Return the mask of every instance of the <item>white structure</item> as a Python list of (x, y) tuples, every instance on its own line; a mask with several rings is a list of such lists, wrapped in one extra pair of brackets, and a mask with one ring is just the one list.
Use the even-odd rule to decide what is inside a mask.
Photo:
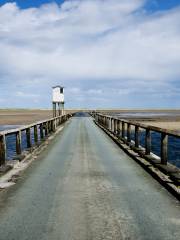
[(64, 103), (64, 88), (60, 86), (56, 86), (54, 87), (53, 88), (53, 102), (56, 103)]
[(56, 117), (57, 116), (57, 112), (56, 105), (58, 105), (58, 114), (59, 116), (64, 114), (64, 87), (59, 86), (55, 86), (54, 88), (53, 86), (52, 96), (53, 94), (52, 98), (53, 106), (53, 117)]

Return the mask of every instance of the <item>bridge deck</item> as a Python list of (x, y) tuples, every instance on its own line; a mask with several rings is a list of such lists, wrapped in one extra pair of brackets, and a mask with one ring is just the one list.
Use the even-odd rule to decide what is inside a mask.
[(94, 124), (91, 118), (87, 117), (74, 117), (41, 155), (32, 164), (23, 174), (17, 184), (7, 190), (0, 192), (0, 240), (7, 240), (17, 239), (21, 240), (30, 239), (34, 240), (55, 239), (67, 240), (106, 239), (139, 239), (152, 239), (154, 240), (179, 239), (180, 235), (180, 208), (177, 201), (160, 185), (139, 166), (131, 159), (101, 130)]

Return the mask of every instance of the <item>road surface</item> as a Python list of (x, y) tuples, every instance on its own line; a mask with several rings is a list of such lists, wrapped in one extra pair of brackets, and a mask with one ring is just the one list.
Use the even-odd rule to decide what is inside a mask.
[(146, 239), (159, 240), (180, 239), (180, 206), (176, 199), (172, 196), (157, 182), (136, 163), (130, 158), (100, 129), (94, 124), (91, 118), (87, 117), (73, 117), (60, 134), (51, 143), (48, 147), (32, 164), (22, 175), (17, 184), (6, 190), (0, 192), (0, 240), (95, 240), (108, 240), (112, 239), (116, 240), (127, 239), (137, 240)]

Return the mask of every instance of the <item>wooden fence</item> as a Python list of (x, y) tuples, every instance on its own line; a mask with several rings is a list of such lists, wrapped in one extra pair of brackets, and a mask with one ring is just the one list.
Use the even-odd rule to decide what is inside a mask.
[[(133, 121), (121, 119), (112, 116), (100, 114), (98, 113), (92, 113), (93, 116), (98, 123), (115, 135), (128, 144), (132, 146), (134, 150), (142, 150), (142, 148), (140, 148), (140, 129), (144, 129), (145, 131), (145, 148), (144, 155), (149, 156), (151, 153), (151, 132), (155, 132), (160, 133), (161, 136), (160, 149), (161, 147), (160, 162), (163, 165), (167, 165), (168, 161), (168, 136), (172, 136), (176, 138), (180, 138), (180, 134), (177, 133), (173, 131), (164, 129), (158, 127), (150, 126)], [(132, 126), (134, 129), (134, 141), (132, 141)]]
[(64, 115), (49, 119), (41, 121), (28, 125), (15, 129), (8, 130), (2, 131), (0, 133), (0, 166), (4, 165), (6, 163), (7, 157), (7, 144), (6, 140), (7, 136), (14, 135), (15, 135), (15, 146), (17, 156), (22, 154), (22, 133), (25, 132), (26, 138), (26, 148), (29, 149), (32, 147), (32, 137), (34, 141), (34, 145), (38, 145), (38, 143), (43, 141), (48, 135), (56, 131), (56, 128), (66, 121), (71, 117), (71, 114), (67, 114), (65, 115)]

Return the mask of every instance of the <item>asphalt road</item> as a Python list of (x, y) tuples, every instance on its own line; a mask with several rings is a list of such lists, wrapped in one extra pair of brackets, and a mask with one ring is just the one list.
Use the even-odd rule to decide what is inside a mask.
[(91, 118), (87, 117), (74, 117), (41, 155), (32, 164), (22, 175), (17, 184), (6, 190), (0, 192), (0, 240), (82, 240), (108, 240), (112, 239), (117, 240), (126, 239), (139, 240), (143, 239), (154, 240), (180, 239), (180, 206), (176, 199), (172, 196), (157, 182), (136, 163), (131, 159), (100, 129), (94, 124)]

